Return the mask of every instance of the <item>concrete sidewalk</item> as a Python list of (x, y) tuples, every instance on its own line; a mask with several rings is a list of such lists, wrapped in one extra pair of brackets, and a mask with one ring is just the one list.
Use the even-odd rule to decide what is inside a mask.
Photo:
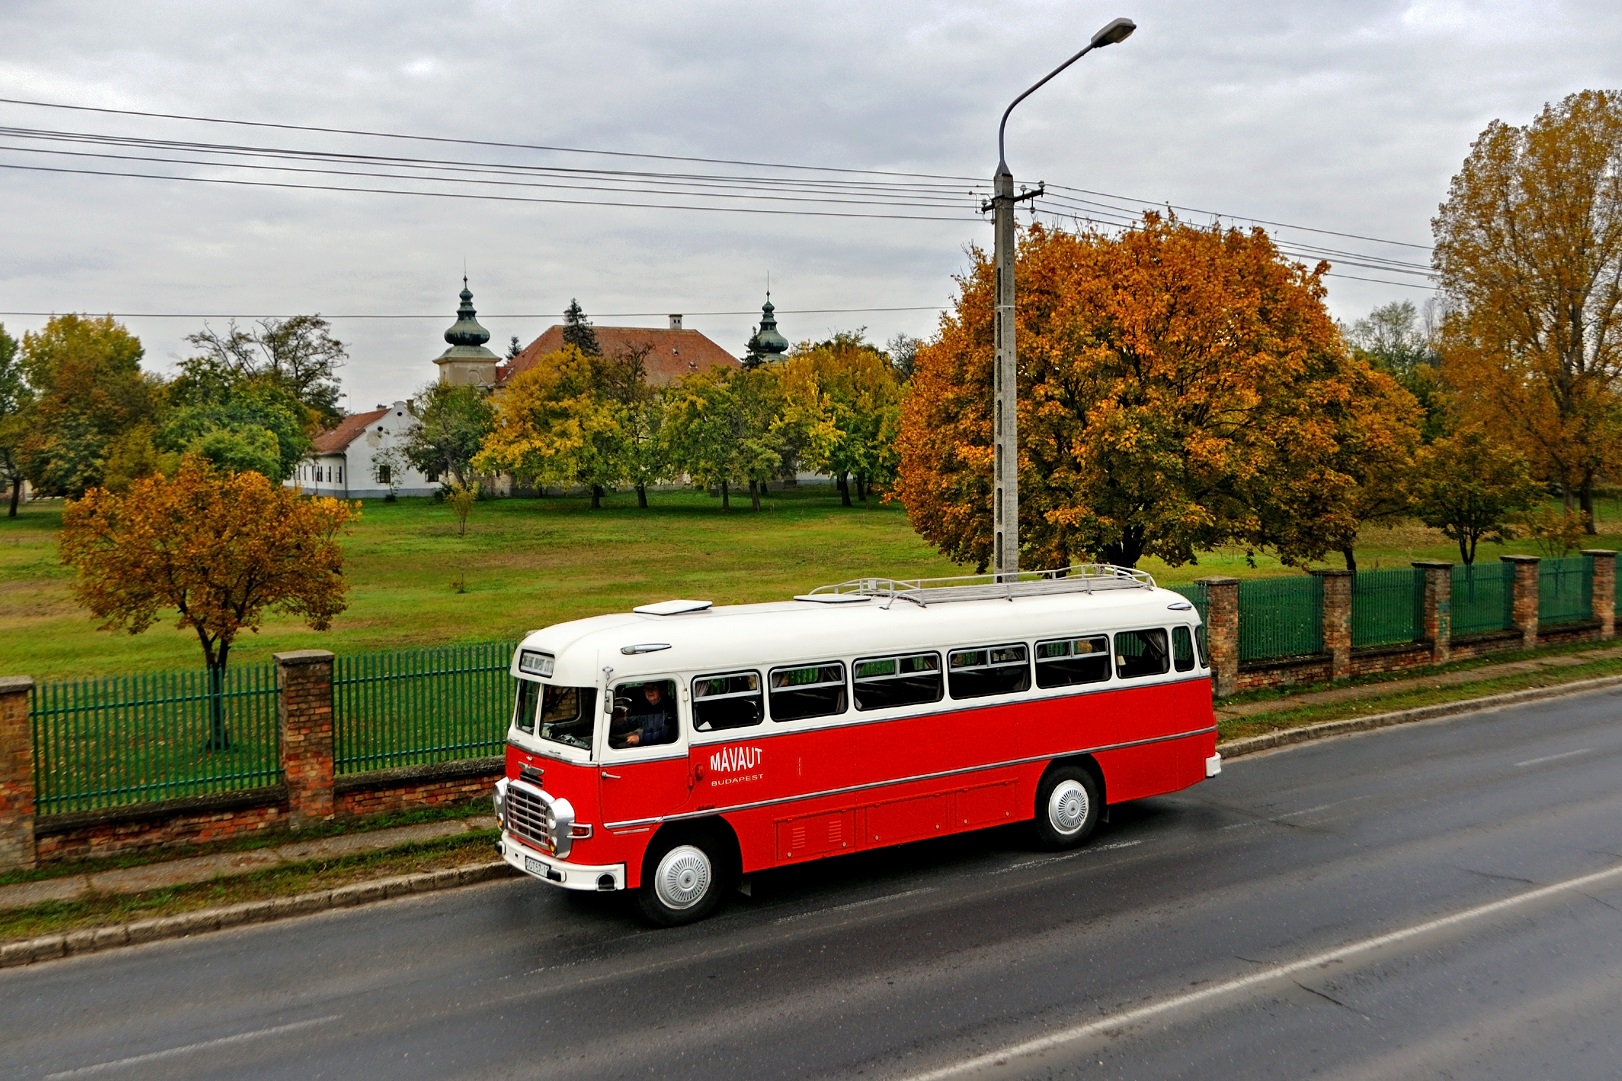
[(313, 840), (292, 842), (264, 848), (183, 858), (88, 874), (66, 876), (0, 887), (0, 912), (50, 901), (82, 900), (99, 895), (124, 895), (239, 876), (296, 863), (368, 853), (497, 827), (493, 815), (358, 832)]

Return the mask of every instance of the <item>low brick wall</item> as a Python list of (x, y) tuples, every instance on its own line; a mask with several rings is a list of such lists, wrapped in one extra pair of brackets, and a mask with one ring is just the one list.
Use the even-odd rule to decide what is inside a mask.
[[(285, 785), (251, 791), (52, 816), (36, 819), (35, 830), (38, 863), (48, 863), (185, 848), (265, 831), (296, 829)], [(337, 820), (360, 820), (422, 807), (444, 806), (487, 796), (504, 768), (501, 758), (485, 758), (337, 778), (332, 798)]]
[(441, 806), (488, 796), (504, 770), (504, 761), (500, 756), (465, 761), (339, 777), (335, 785), (335, 804), (338, 818), (365, 818), (426, 806)]
[(1602, 640), (1602, 626), (1600, 621), (1596, 619), (1561, 625), (1548, 628), (1539, 628), (1538, 641), (1539, 646), (1582, 642), (1597, 641)]
[(1451, 654), (1453, 660), (1469, 659), (1501, 652), (1518, 650), (1522, 648), (1523, 638), (1519, 630), (1512, 630), (1452, 639)]
[(1416, 642), (1354, 649), (1351, 655), (1350, 668), (1352, 677), (1403, 671), (1429, 666), (1433, 662), (1434, 650), (1431, 642)]
[(287, 825), (287, 791), (282, 785), (258, 790), (43, 817), (36, 821), (37, 852), (40, 863), (80, 860), (105, 856), (181, 848), (225, 840)]
[(1328, 682), (1332, 675), (1332, 659), (1328, 654), (1257, 662), (1247, 662), (1239, 664), (1237, 680), (1237, 690)]

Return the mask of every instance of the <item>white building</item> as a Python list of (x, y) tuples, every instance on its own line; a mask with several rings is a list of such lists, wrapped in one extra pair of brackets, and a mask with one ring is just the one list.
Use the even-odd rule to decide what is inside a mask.
[[(300, 486), (307, 494), (356, 499), (385, 499), (391, 491), (400, 496), (429, 496), (439, 489), (440, 477), (421, 474), (405, 459), (404, 450), (416, 420), (411, 399), (363, 413), (349, 415), (337, 426), (316, 436), (311, 450), (287, 484)], [(477, 322), (472, 295), (465, 278), (456, 321), (443, 335), (449, 347), (435, 360), (442, 382), (489, 387), (496, 383), (500, 358), (484, 346), (491, 334)]]
[(426, 477), (411, 466), (402, 453), (416, 419), (410, 399), (345, 418), (338, 426), (315, 437), (311, 450), (287, 484), (301, 486), (306, 494), (355, 499), (382, 499), (392, 491), (401, 496), (431, 496), (439, 487), (438, 478)]

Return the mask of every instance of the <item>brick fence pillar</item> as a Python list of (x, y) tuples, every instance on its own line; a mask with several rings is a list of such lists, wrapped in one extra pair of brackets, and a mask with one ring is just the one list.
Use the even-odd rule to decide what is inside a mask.
[(1213, 694), (1218, 697), (1231, 696), (1237, 689), (1239, 654), (1239, 624), (1238, 579), (1229, 577), (1210, 577), (1198, 580), (1206, 586), (1207, 605), (1206, 620), (1206, 640), (1213, 677)]
[(1352, 623), (1352, 598), (1353, 572), (1343, 569), (1325, 569), (1310, 572), (1322, 581), (1322, 634), (1324, 649), (1331, 658), (1331, 679), (1348, 679), (1351, 673)]
[(1514, 564), (1513, 595), (1511, 604), (1512, 622), (1522, 635), (1522, 648), (1531, 649), (1537, 647), (1539, 628), (1539, 557), (1519, 555), (1500, 556), (1501, 561)]
[(1589, 549), (1581, 553), (1590, 560), (1592, 569), (1592, 615), (1601, 622), (1601, 639), (1608, 640), (1615, 638), (1616, 559), (1617, 553), (1612, 550)]
[(1432, 645), (1432, 664), (1445, 664), (1451, 657), (1451, 599), (1452, 563), (1443, 561), (1417, 561), (1411, 564), (1423, 574), (1421, 637)]
[(0, 871), (32, 868), (37, 864), (34, 826), (35, 804), (34, 764), (29, 706), (33, 680), (28, 677), (0, 677)]
[(333, 653), (322, 650), (301, 650), (275, 654), (279, 694), (278, 699), (282, 771), (288, 792), (291, 825), (295, 828), (311, 823), (329, 820), (334, 816), (334, 752), (332, 694)]

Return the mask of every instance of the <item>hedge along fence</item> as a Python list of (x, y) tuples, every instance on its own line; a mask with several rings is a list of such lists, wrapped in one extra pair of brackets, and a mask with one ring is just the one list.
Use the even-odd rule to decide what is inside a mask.
[(1423, 630), (1424, 572), (1416, 567), (1395, 569), (1359, 571), (1352, 580), (1352, 612), (1351, 627), (1353, 648), (1408, 643), (1419, 638)]
[(1323, 601), (1322, 581), (1318, 576), (1300, 576), (1240, 580), (1238, 587), (1239, 624), (1239, 658), (1241, 662), (1317, 654), (1323, 651), (1322, 605)]
[[(280, 779), (276, 676), (274, 662), (228, 667), (217, 695), (212, 693), (207, 670), (152, 673), (41, 683), (32, 688), (30, 705), (36, 790), (35, 810), (40, 816), (120, 807), (147, 802), (244, 790), (276, 784)], [(215, 730), (216, 719), (223, 720), (223, 740)]]
[(1456, 638), (1514, 629), (1513, 606), (1514, 565), (1509, 563), (1495, 562), (1486, 564), (1454, 565), (1451, 574), (1451, 636)]
[(1541, 626), (1553, 626), (1587, 620), (1593, 618), (1592, 589), (1592, 560), (1580, 555), (1563, 558), (1541, 560), (1539, 564), (1539, 622)]
[(516, 642), (496, 642), (336, 656), (333, 671), (334, 769), (340, 775), (502, 754), (514, 694), (509, 670)]

